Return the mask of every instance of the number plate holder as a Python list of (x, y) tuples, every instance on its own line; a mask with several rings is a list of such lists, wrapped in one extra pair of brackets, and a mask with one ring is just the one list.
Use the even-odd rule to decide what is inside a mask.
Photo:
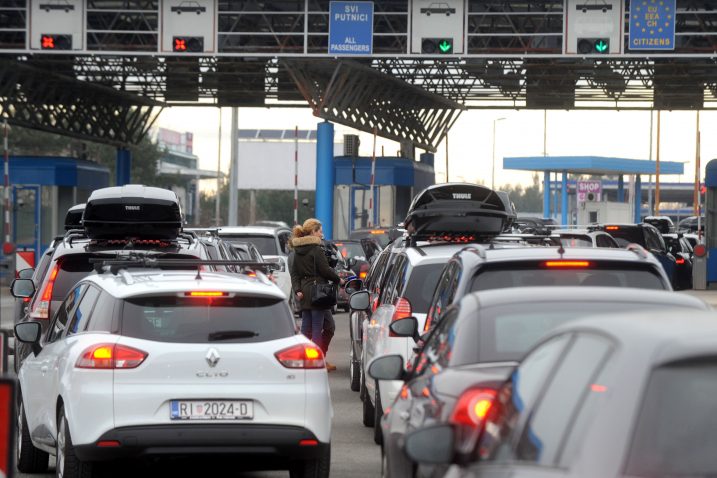
[(253, 420), (253, 401), (249, 400), (172, 400), (170, 403), (170, 419), (175, 420)]

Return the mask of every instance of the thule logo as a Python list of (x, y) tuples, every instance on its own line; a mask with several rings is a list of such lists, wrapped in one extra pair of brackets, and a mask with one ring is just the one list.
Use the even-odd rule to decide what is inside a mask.
[(138, 211), (140, 210), (140, 206), (138, 205), (125, 205), (125, 210), (132, 211)]
[(469, 193), (453, 193), (452, 195), (453, 199), (468, 199), (468, 200), (472, 199), (472, 195)]

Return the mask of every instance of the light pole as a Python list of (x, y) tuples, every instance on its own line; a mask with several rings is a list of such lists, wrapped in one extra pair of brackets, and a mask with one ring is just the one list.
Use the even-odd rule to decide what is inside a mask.
[(505, 117), (501, 117), (493, 120), (493, 128), (492, 151), (492, 158), (491, 181), (491, 189), (495, 189), (495, 164), (496, 130), (496, 125), (498, 121), (501, 121), (506, 119)]

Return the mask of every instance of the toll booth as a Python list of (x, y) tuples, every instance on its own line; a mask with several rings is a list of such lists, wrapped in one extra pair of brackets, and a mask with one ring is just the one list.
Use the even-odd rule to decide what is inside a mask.
[(420, 156), (420, 161), (399, 157), (377, 157), (373, 185), (373, 217), (371, 217), (371, 179), (372, 159), (364, 157), (338, 156), (334, 160), (335, 172), (333, 238), (347, 238), (353, 230), (369, 227), (391, 227), (404, 220), (413, 196), (428, 186), (435, 184), (435, 175), (433, 161), (433, 154), (425, 153)]
[[(35, 261), (55, 236), (63, 232), (65, 214), (71, 206), (85, 201), (94, 189), (109, 186), (110, 170), (91, 161), (67, 157), (11, 156), (9, 164), (11, 207), (11, 241), (15, 248), (14, 257), (0, 257), (3, 264), (13, 263), (15, 271), (35, 266)], [(0, 206), (3, 215), (4, 201)], [(5, 233), (3, 224), (3, 238)]]
[(705, 171), (705, 185), (706, 189), (704, 206), (705, 226), (704, 248), (700, 248), (699, 245), (695, 247), (695, 259), (693, 269), (694, 289), (712, 289), (717, 288), (717, 159), (713, 159), (707, 163)]

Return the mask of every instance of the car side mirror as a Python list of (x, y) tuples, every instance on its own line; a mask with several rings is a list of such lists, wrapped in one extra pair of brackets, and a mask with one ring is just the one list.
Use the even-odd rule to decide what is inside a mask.
[(27, 268), (23, 269), (18, 272), (18, 277), (16, 278), (23, 279), (32, 279), (32, 277), (34, 273), (34, 268)]
[(419, 429), (407, 435), (405, 441), (405, 450), (407, 454), (414, 462), (421, 463), (441, 465), (452, 464), (454, 456), (454, 431), (451, 425), (441, 425), (431, 426)]
[(31, 344), (34, 355), (38, 355), (42, 349), (39, 343), (42, 331), (41, 325), (37, 322), (31, 321), (29, 322), (23, 322), (16, 324), (14, 330), (16, 339), (21, 342)]
[(368, 291), (363, 290), (355, 292), (350, 296), (349, 301), (349, 305), (352, 310), (359, 311), (365, 311), (369, 309), (370, 297)]
[(402, 380), (405, 376), (405, 371), (403, 363), (403, 357), (400, 355), (387, 355), (378, 357), (371, 361), (368, 368), (368, 376), (377, 380)]
[(413, 316), (390, 322), (389, 330), (395, 335), (401, 337), (411, 337), (417, 344), (420, 339), (420, 336), (418, 330), (418, 320)]
[(360, 279), (352, 279), (346, 283), (344, 289), (348, 294), (352, 294), (359, 291), (363, 288), (363, 281)]
[(16, 298), (29, 298), (33, 296), (35, 292), (35, 285), (31, 279), (15, 279), (11, 285), (11, 291), (12, 295)]

